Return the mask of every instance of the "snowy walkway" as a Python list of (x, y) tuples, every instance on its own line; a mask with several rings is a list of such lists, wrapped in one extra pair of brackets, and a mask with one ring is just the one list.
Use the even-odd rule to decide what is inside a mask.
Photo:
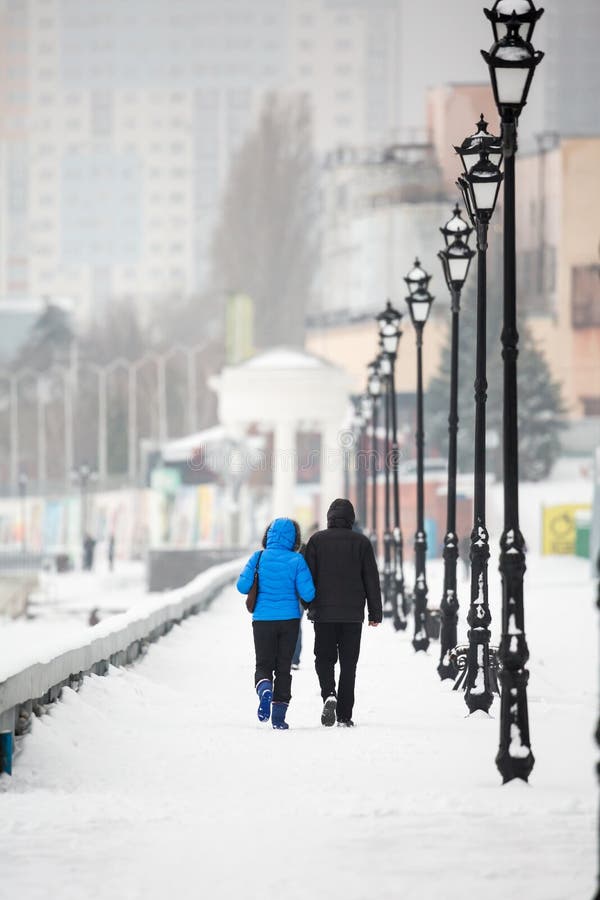
[(468, 897), (579, 900), (592, 895), (595, 875), (595, 751), (591, 740), (596, 707), (596, 616), (587, 566), (577, 559), (531, 564), (528, 576), (528, 632), (533, 655), (530, 700), (531, 727), (537, 764), (529, 787), (518, 782), (501, 788), (494, 762), (498, 736), (498, 718), (466, 718), (463, 699), (440, 684), (436, 672), (438, 644), (416, 657), (406, 635), (396, 635), (389, 625), (365, 631), (360, 665), (354, 730), (324, 729), (319, 725), (320, 701), (308, 646), (296, 676), (287, 734), (259, 725), (254, 716), (250, 624), (240, 596), (228, 589), (208, 613), (191, 619), (152, 648), (147, 658), (134, 668), (87, 681), (79, 695), (68, 690), (50, 715), (36, 721), (17, 759), (13, 778), (0, 778), (0, 898), (74, 900), (183, 900), (206, 897), (216, 900), (322, 900), (456, 900)]

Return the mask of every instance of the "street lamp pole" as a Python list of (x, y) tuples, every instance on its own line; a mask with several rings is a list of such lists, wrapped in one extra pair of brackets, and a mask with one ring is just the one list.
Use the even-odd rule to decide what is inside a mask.
[(440, 231), (444, 236), (446, 247), (438, 253), (452, 301), (451, 310), (451, 347), (449, 428), (447, 494), (447, 519), (443, 553), (444, 567), (444, 577), (443, 594), (440, 606), (441, 615), (440, 654), (438, 673), (441, 679), (454, 679), (457, 674), (457, 667), (450, 653), (457, 644), (458, 601), (456, 572), (458, 553), (458, 537), (456, 531), (456, 495), (458, 411), (459, 327), (460, 298), (474, 252), (467, 243), (473, 229), (462, 219), (458, 204), (454, 207), (453, 216)]
[(500, 544), (500, 568), (502, 583), (502, 634), (499, 648), (501, 695), (500, 738), (496, 762), (504, 783), (516, 778), (527, 781), (534, 764), (529, 731), (527, 693), (529, 652), (525, 633), (523, 581), (526, 567), (524, 540), (519, 523), (518, 486), (518, 402), (517, 379), (518, 338), (516, 302), (515, 163), (518, 118), (525, 104), (534, 73), (544, 54), (533, 47), (531, 41), (536, 24), (543, 12), (530, 0), (516, 14), (514, 0), (497, 0), (492, 9), (484, 11), (492, 25), (495, 41), (489, 52), (481, 51), (490, 71), (495, 101), (501, 118), (505, 167), (504, 202), (504, 297), (502, 341), (504, 366), (503, 390), (504, 528)]
[(418, 258), (413, 268), (405, 278), (410, 294), (406, 299), (415, 331), (417, 352), (417, 418), (416, 439), (417, 461), (417, 526), (414, 543), (415, 561), (415, 585), (414, 589), (415, 631), (412, 644), (415, 651), (426, 651), (429, 645), (429, 639), (427, 631), (427, 601), (428, 589), (426, 579), (426, 558), (427, 544), (424, 523), (424, 435), (422, 358), (423, 332), (434, 297), (429, 293), (428, 286), (431, 277), (421, 268)]
[[(487, 248), (488, 229), (494, 210), (502, 177), (500, 170), (490, 159), (489, 147), (474, 149), (470, 136), (457, 151), (461, 157), (465, 173), (457, 181), (477, 236), (477, 307), (475, 403), (474, 470), (473, 523), (470, 550), (471, 573), (470, 605), (467, 620), (470, 627), (468, 634), (469, 645), (465, 689), (465, 700), (470, 713), (481, 710), (487, 713), (493, 701), (489, 649), (491, 616), (488, 597), (488, 577), (489, 537), (486, 526), (486, 416), (487, 382), (486, 376)], [(474, 154), (479, 156), (477, 163), (469, 167), (470, 158)]]
[(21, 549), (23, 554), (26, 554), (27, 544), (26, 504), (26, 497), (28, 482), (27, 476), (23, 471), (19, 475), (18, 485), (20, 500), (21, 533)]
[(400, 326), (402, 314), (392, 307), (389, 300), (385, 309), (377, 318), (383, 353), (389, 362), (389, 401), (391, 409), (391, 434), (392, 438), (391, 457), (393, 484), (394, 512), (393, 538), (394, 556), (393, 587), (394, 591), (393, 610), (393, 623), (396, 630), (405, 630), (407, 626), (407, 614), (403, 562), (403, 539), (401, 527), (398, 430), (397, 425), (397, 402), (395, 382), (395, 370), (399, 341), (402, 334)]
[(378, 424), (379, 401), (381, 394), (381, 379), (377, 359), (368, 365), (368, 376), (367, 389), (372, 402), (371, 427), (371, 471), (372, 475), (371, 488), (371, 533), (370, 537), (376, 561), (378, 557), (378, 549), (379, 543), (378, 539), (377, 502), (377, 478), (379, 467), (378, 436), (377, 432)]
[(389, 358), (383, 350), (378, 357), (378, 364), (383, 386), (384, 418), (385, 439), (384, 444), (384, 462), (385, 484), (383, 549), (384, 553), (383, 578), (384, 617), (396, 617), (396, 596), (395, 589), (392, 583), (392, 559), (393, 537), (391, 527), (390, 464), (391, 442), (390, 436), (391, 428), (391, 382), (390, 378), (392, 366)]

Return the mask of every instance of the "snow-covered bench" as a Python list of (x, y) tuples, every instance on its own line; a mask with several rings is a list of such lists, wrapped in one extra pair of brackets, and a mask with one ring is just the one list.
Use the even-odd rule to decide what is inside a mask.
[(14, 738), (28, 730), (32, 714), (40, 714), (47, 705), (57, 700), (64, 686), (78, 687), (87, 674), (106, 675), (111, 665), (122, 666), (130, 663), (146, 651), (149, 643), (157, 640), (185, 618), (206, 609), (218, 593), (237, 576), (240, 570), (240, 560), (234, 560), (211, 568), (199, 575), (185, 587), (155, 596), (149, 596), (124, 613), (113, 616), (86, 630), (85, 639), (73, 642), (71, 646), (53, 644), (34, 650), (35, 658), (31, 658), (17, 671), (0, 672), (0, 772), (11, 773)]

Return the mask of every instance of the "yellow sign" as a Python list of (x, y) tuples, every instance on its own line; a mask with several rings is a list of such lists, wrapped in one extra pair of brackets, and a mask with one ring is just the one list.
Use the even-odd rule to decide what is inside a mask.
[(581, 510), (589, 511), (591, 508), (589, 504), (566, 504), (562, 505), (543, 507), (543, 555), (574, 555), (576, 539), (576, 513)]

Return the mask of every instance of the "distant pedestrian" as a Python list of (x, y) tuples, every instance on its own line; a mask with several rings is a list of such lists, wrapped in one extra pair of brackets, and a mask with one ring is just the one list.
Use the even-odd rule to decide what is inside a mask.
[(109, 570), (113, 571), (114, 567), (115, 549), (115, 538), (114, 533), (111, 533), (108, 543), (108, 552), (107, 554), (108, 558)]
[(253, 630), (256, 660), (254, 684), (259, 698), (257, 715), (260, 721), (271, 720), (274, 729), (287, 729), (286, 714), (291, 697), (291, 663), (297, 640), (301, 613), (300, 600), (310, 604), (315, 593), (312, 577), (304, 559), (298, 552), (300, 545), (300, 528), (296, 522), (288, 518), (277, 518), (269, 525), (263, 537), (263, 551), (254, 551), (239, 577), (236, 588), (245, 595), (251, 590), (256, 571), (258, 575), (258, 592), (253, 615)]
[[(356, 670), (359, 655), (366, 600), (369, 625), (375, 627), (382, 621), (382, 607), (379, 574), (371, 542), (366, 536), (354, 530), (355, 515), (352, 503), (346, 499), (337, 499), (330, 506), (327, 516), (327, 528), (312, 536), (306, 547), (305, 557), (315, 583), (316, 595), (308, 615), (314, 621), (315, 637), (315, 666), (324, 703), (321, 715), (321, 723), (326, 726), (338, 725), (350, 727), (354, 724), (352, 719)], [(336, 689), (335, 667), (339, 657), (340, 667), (339, 682)]]
[(84, 563), (83, 567), (85, 571), (90, 571), (93, 569), (96, 540), (91, 535), (86, 533), (83, 543), (83, 559)]
[(97, 607), (94, 607), (91, 611), (89, 615), (88, 623), (90, 627), (97, 625), (100, 621), (99, 611)]
[[(298, 670), (300, 666), (300, 662), (302, 649), (302, 622), (303, 610), (301, 610), (301, 616), (299, 624), (298, 638), (296, 644), (292, 661), (292, 670)], [(312, 524), (308, 530), (308, 538), (318, 531), (319, 527), (318, 522)], [(304, 555), (306, 547), (306, 543), (303, 543), (300, 548), (299, 552)]]

